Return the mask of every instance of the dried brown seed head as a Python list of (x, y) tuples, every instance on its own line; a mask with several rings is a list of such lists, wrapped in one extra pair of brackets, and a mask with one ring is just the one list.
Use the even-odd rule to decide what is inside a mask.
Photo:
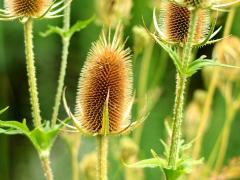
[[(163, 1), (161, 7), (159, 17), (159, 29), (162, 33), (159, 35), (164, 39), (169, 42), (176, 43), (186, 43), (189, 31), (190, 22), (191, 18), (191, 10), (187, 7), (183, 7), (178, 5), (171, 2)], [(202, 41), (208, 32), (210, 20), (209, 15), (209, 11), (200, 9), (197, 11), (198, 15), (194, 40), (193, 44), (194, 43), (198, 43)]]
[(83, 127), (90, 132), (95, 133), (100, 133), (102, 127), (103, 121), (102, 122), (104, 105), (108, 96), (109, 131), (110, 132), (118, 132), (121, 128), (122, 123), (124, 123), (125, 114), (127, 111), (129, 103), (131, 99), (132, 91), (132, 74), (131, 63), (129, 53), (130, 53), (129, 49), (124, 50), (123, 46), (120, 42), (120, 33), (116, 31), (115, 35), (111, 43), (109, 39), (107, 42), (105, 35), (102, 36), (99, 41), (94, 44), (93, 45), (88, 56), (80, 76), (78, 96), (76, 106), (76, 115), (79, 119)]
[[(240, 40), (238, 37), (232, 36), (231, 36), (217, 43), (214, 48), (213, 53), (213, 57), (217, 59), (220, 63), (240, 67), (240, 58), (239, 60), (240, 54), (240, 48), (239, 50), (240, 44)], [(233, 81), (238, 80), (239, 82), (240, 78), (240, 70), (236, 68), (221, 68), (221, 75), (223, 75), (222, 78)]]
[(96, 4), (95, 3), (96, 9), (96, 11), (98, 15), (97, 18), (99, 24), (106, 26), (104, 27), (109, 27), (116, 28), (119, 21), (124, 22), (122, 23), (127, 24), (131, 16), (131, 11), (133, 4), (132, 0), (95, 0)]
[(11, 15), (21, 17), (37, 17), (42, 15), (47, 9), (50, 4), (51, 1), (49, 0), (5, 0), (5, 4), (6, 10), (7, 8)]

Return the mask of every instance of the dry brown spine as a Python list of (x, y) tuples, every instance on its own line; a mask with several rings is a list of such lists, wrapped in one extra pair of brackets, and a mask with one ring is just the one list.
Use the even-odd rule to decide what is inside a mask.
[(104, 33), (98, 42), (94, 43), (88, 55), (87, 59), (80, 76), (76, 107), (76, 116), (80, 121), (82, 127), (92, 133), (99, 133), (102, 127), (102, 123), (103, 109), (108, 93), (109, 93), (108, 109), (109, 117), (109, 132), (116, 132), (121, 130), (121, 126), (124, 120), (125, 121), (124, 117), (130, 101), (131, 101), (132, 89), (132, 75), (130, 57), (130, 53), (129, 49), (124, 50), (124, 48), (120, 41), (120, 34), (117, 30), (111, 43), (109, 37), (107, 42), (107, 40)]
[(6, 7), (13, 16), (17, 16), (34, 17), (41, 16), (48, 7), (49, 6), (51, 1), (49, 0), (5, 0), (5, 5)]

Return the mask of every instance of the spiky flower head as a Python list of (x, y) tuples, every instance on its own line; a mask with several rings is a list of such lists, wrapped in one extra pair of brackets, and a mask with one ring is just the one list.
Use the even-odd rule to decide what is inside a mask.
[(53, 18), (61, 16), (62, 15), (58, 15), (63, 11), (66, 6), (70, 4), (71, 0), (64, 1), (64, 0), (55, 1), (49, 0), (5, 0), (4, 3), (5, 8), (4, 10), (0, 9), (0, 20), (10, 20), (19, 19), (23, 21), (24, 23), (27, 19), (32, 18), (43, 18), (41, 17), (48, 18)]
[(47, 9), (50, 5), (51, 1), (49, 0), (5, 0), (5, 8), (9, 11), (12, 16), (19, 16), (34, 17), (41, 16)]
[[(169, 43), (177, 43), (182, 44), (186, 43), (188, 37), (192, 12), (188, 7), (186, 7), (180, 6), (174, 3), (166, 1), (162, 1), (160, 7), (160, 12), (158, 18), (157, 18), (155, 12), (154, 15), (154, 21), (155, 27), (158, 32), (160, 36), (160, 38)], [(209, 11), (207, 10), (201, 9), (199, 10), (198, 11), (196, 29), (193, 42), (195, 44), (202, 42), (206, 37), (208, 33), (210, 21)]]
[[(104, 34), (104, 32), (97, 42), (93, 44), (81, 73), (79, 81), (79, 85), (76, 102), (76, 112), (74, 117), (70, 114), (77, 125), (78, 129), (86, 134), (101, 134), (105, 135), (110, 134), (119, 134), (132, 128), (131, 124), (129, 122), (131, 107), (133, 102), (132, 91), (132, 69), (130, 51), (129, 49), (124, 49), (124, 44), (121, 43), (121, 31), (118, 27), (111, 42), (109, 33), (108, 40)], [(68, 114), (69, 111), (65, 104)]]

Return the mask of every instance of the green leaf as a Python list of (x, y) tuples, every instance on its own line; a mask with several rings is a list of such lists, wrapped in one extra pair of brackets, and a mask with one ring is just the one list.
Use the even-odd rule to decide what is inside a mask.
[(95, 18), (95, 16), (92, 16), (92, 17), (86, 20), (82, 21), (80, 20), (75, 23), (69, 30), (70, 31), (66, 32), (68, 37), (70, 37), (75, 33), (80, 31), (88, 26)]
[(49, 28), (46, 32), (42, 32), (39, 34), (43, 37), (46, 37), (53, 34), (57, 34), (61, 36), (62, 37), (64, 37), (64, 33), (63, 29), (60, 28), (56, 26), (51, 26), (47, 27)]
[[(0, 119), (0, 133), (11, 135), (18, 134), (24, 134), (32, 143), (38, 152), (49, 151), (51, 148), (58, 134), (60, 129), (63, 125), (61, 124), (56, 126), (52, 128), (47, 124), (43, 127), (39, 127), (32, 130), (29, 129), (26, 124), (26, 119), (25, 121), (24, 119), (22, 123), (17, 121), (1, 121)], [(66, 119), (67, 122), (70, 119)]]
[(32, 142), (38, 151), (43, 151), (50, 150), (56, 138), (59, 131), (59, 129), (53, 128), (55, 129), (48, 130), (40, 128), (37, 128), (30, 132), (29, 136)]
[(4, 113), (4, 112), (8, 110), (9, 107), (7, 107), (0, 110), (0, 115)]
[(21, 134), (23, 133), (21, 131), (10, 128), (8, 129), (4, 129), (0, 128), (0, 134), (12, 135)]
[(174, 48), (169, 45), (168, 45), (160, 40), (157, 36), (151, 33), (152, 34), (150, 34), (159, 45), (167, 52), (168, 52), (168, 53), (172, 60), (175, 66), (179, 73), (182, 73), (182, 64), (178, 55), (175, 48)]
[(149, 158), (151, 159), (147, 159), (140, 161), (139, 161), (133, 164), (127, 165), (126, 166), (130, 168), (153, 168), (158, 167), (163, 168), (165, 165), (165, 160), (161, 159), (161, 160), (158, 158)]
[(194, 74), (199, 70), (200, 70), (204, 67), (209, 66), (216, 66), (228, 68), (240, 68), (240, 67), (234, 66), (229, 65), (225, 64), (218, 63), (218, 62), (212, 59), (205, 59), (206, 56), (201, 56), (200, 58), (192, 62), (188, 67), (186, 73), (187, 77), (191, 77)]
[(57, 34), (61, 36), (63, 38), (70, 38), (72, 37), (74, 33), (78, 32), (87, 27), (95, 18), (95, 16), (92, 17), (86, 20), (82, 21), (80, 20), (75, 23), (68, 31), (63, 31), (65, 30), (61, 28), (56, 26), (49, 26), (49, 29), (45, 32), (40, 33), (40, 34), (42, 37), (46, 37), (53, 34)]

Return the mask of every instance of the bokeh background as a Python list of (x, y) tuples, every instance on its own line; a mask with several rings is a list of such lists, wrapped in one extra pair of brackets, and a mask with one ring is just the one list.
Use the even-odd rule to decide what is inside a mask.
[[(161, 154), (164, 151), (159, 139), (166, 139), (166, 130), (164, 127), (164, 119), (171, 116), (173, 107), (175, 92), (175, 67), (169, 58), (161, 58), (167, 56), (158, 45), (154, 45), (152, 54), (150, 60), (150, 70), (144, 74), (140, 73), (140, 65), (144, 57), (144, 52), (139, 52), (138, 56), (133, 55), (134, 79), (134, 90), (137, 91), (139, 77), (148, 74), (148, 90), (160, 90), (160, 97), (155, 97), (156, 103), (152, 109), (143, 129), (140, 146), (139, 159), (142, 159), (151, 157), (150, 148)], [(31, 119), (25, 63), (23, 36), (23, 26), (17, 21), (10, 22), (0, 22), (0, 109), (9, 105), (9, 110), (1, 116), (1, 120), (14, 120)], [(41, 37), (39, 33), (47, 30), (48, 25), (62, 25), (61, 19), (54, 20), (36, 20), (34, 26), (34, 33), (35, 55), (39, 88), (39, 94), (41, 106), (41, 114), (44, 119), (49, 119), (51, 115), (53, 106), (61, 57), (61, 40), (56, 34), (45, 38)], [(28, 140), (23, 136), (19, 135), (13, 136), (0, 135), (0, 180), (42, 180), (44, 179), (39, 159), (35, 150)], [(72, 109), (74, 108), (75, 97), (78, 79), (80, 71), (92, 42), (97, 39), (101, 30), (101, 26), (93, 22), (85, 29), (74, 35), (71, 44), (66, 79), (65, 83), (67, 87), (67, 98)], [(216, 90), (212, 107), (211, 121), (208, 125), (208, 129), (204, 136), (202, 155), (207, 158), (215, 143), (224, 121), (225, 113), (224, 99), (220, 92)], [(126, 46), (134, 49), (133, 27), (137, 25), (143, 25), (142, 17), (149, 28), (152, 21), (153, 2), (149, 0), (134, 0), (129, 22), (126, 24), (124, 33), (128, 40)], [(52, 150), (51, 158), (54, 175), (56, 180), (67, 180), (71, 179), (71, 171), (70, 152), (66, 143), (62, 138), (58, 138)], [(80, 19), (84, 20), (96, 14), (95, 2), (92, 0), (74, 0), (72, 4), (72, 23)], [(229, 145), (224, 163), (227, 164), (231, 158), (240, 156), (240, 113), (238, 113), (231, 129)], [(123, 164), (116, 158), (118, 149), (119, 138), (111, 137), (110, 154), (110, 172), (109, 176), (111, 180), (118, 179), (123, 179)], [(189, 84), (187, 100), (186, 105), (192, 100), (193, 94), (196, 89), (205, 89), (201, 72), (198, 72), (191, 80)], [(81, 141), (79, 156), (79, 162), (85, 154), (95, 150), (95, 140), (92, 138), (82, 138)], [(240, 9), (238, 9), (233, 23), (232, 34), (240, 37)], [(151, 180), (155, 179), (159, 179), (161, 173), (159, 169), (145, 169), (145, 179)], [(198, 54), (205, 54), (211, 57), (213, 46), (208, 46), (199, 50)], [(226, 18), (226, 13), (219, 18), (218, 25), (224, 26)], [(61, 106), (60, 115), (60, 120), (68, 116)], [(1, 1), (1, 7), (3, 7), (3, 2)], [(137, 117), (134, 113), (132, 117)], [(31, 126), (31, 121), (27, 123)]]

